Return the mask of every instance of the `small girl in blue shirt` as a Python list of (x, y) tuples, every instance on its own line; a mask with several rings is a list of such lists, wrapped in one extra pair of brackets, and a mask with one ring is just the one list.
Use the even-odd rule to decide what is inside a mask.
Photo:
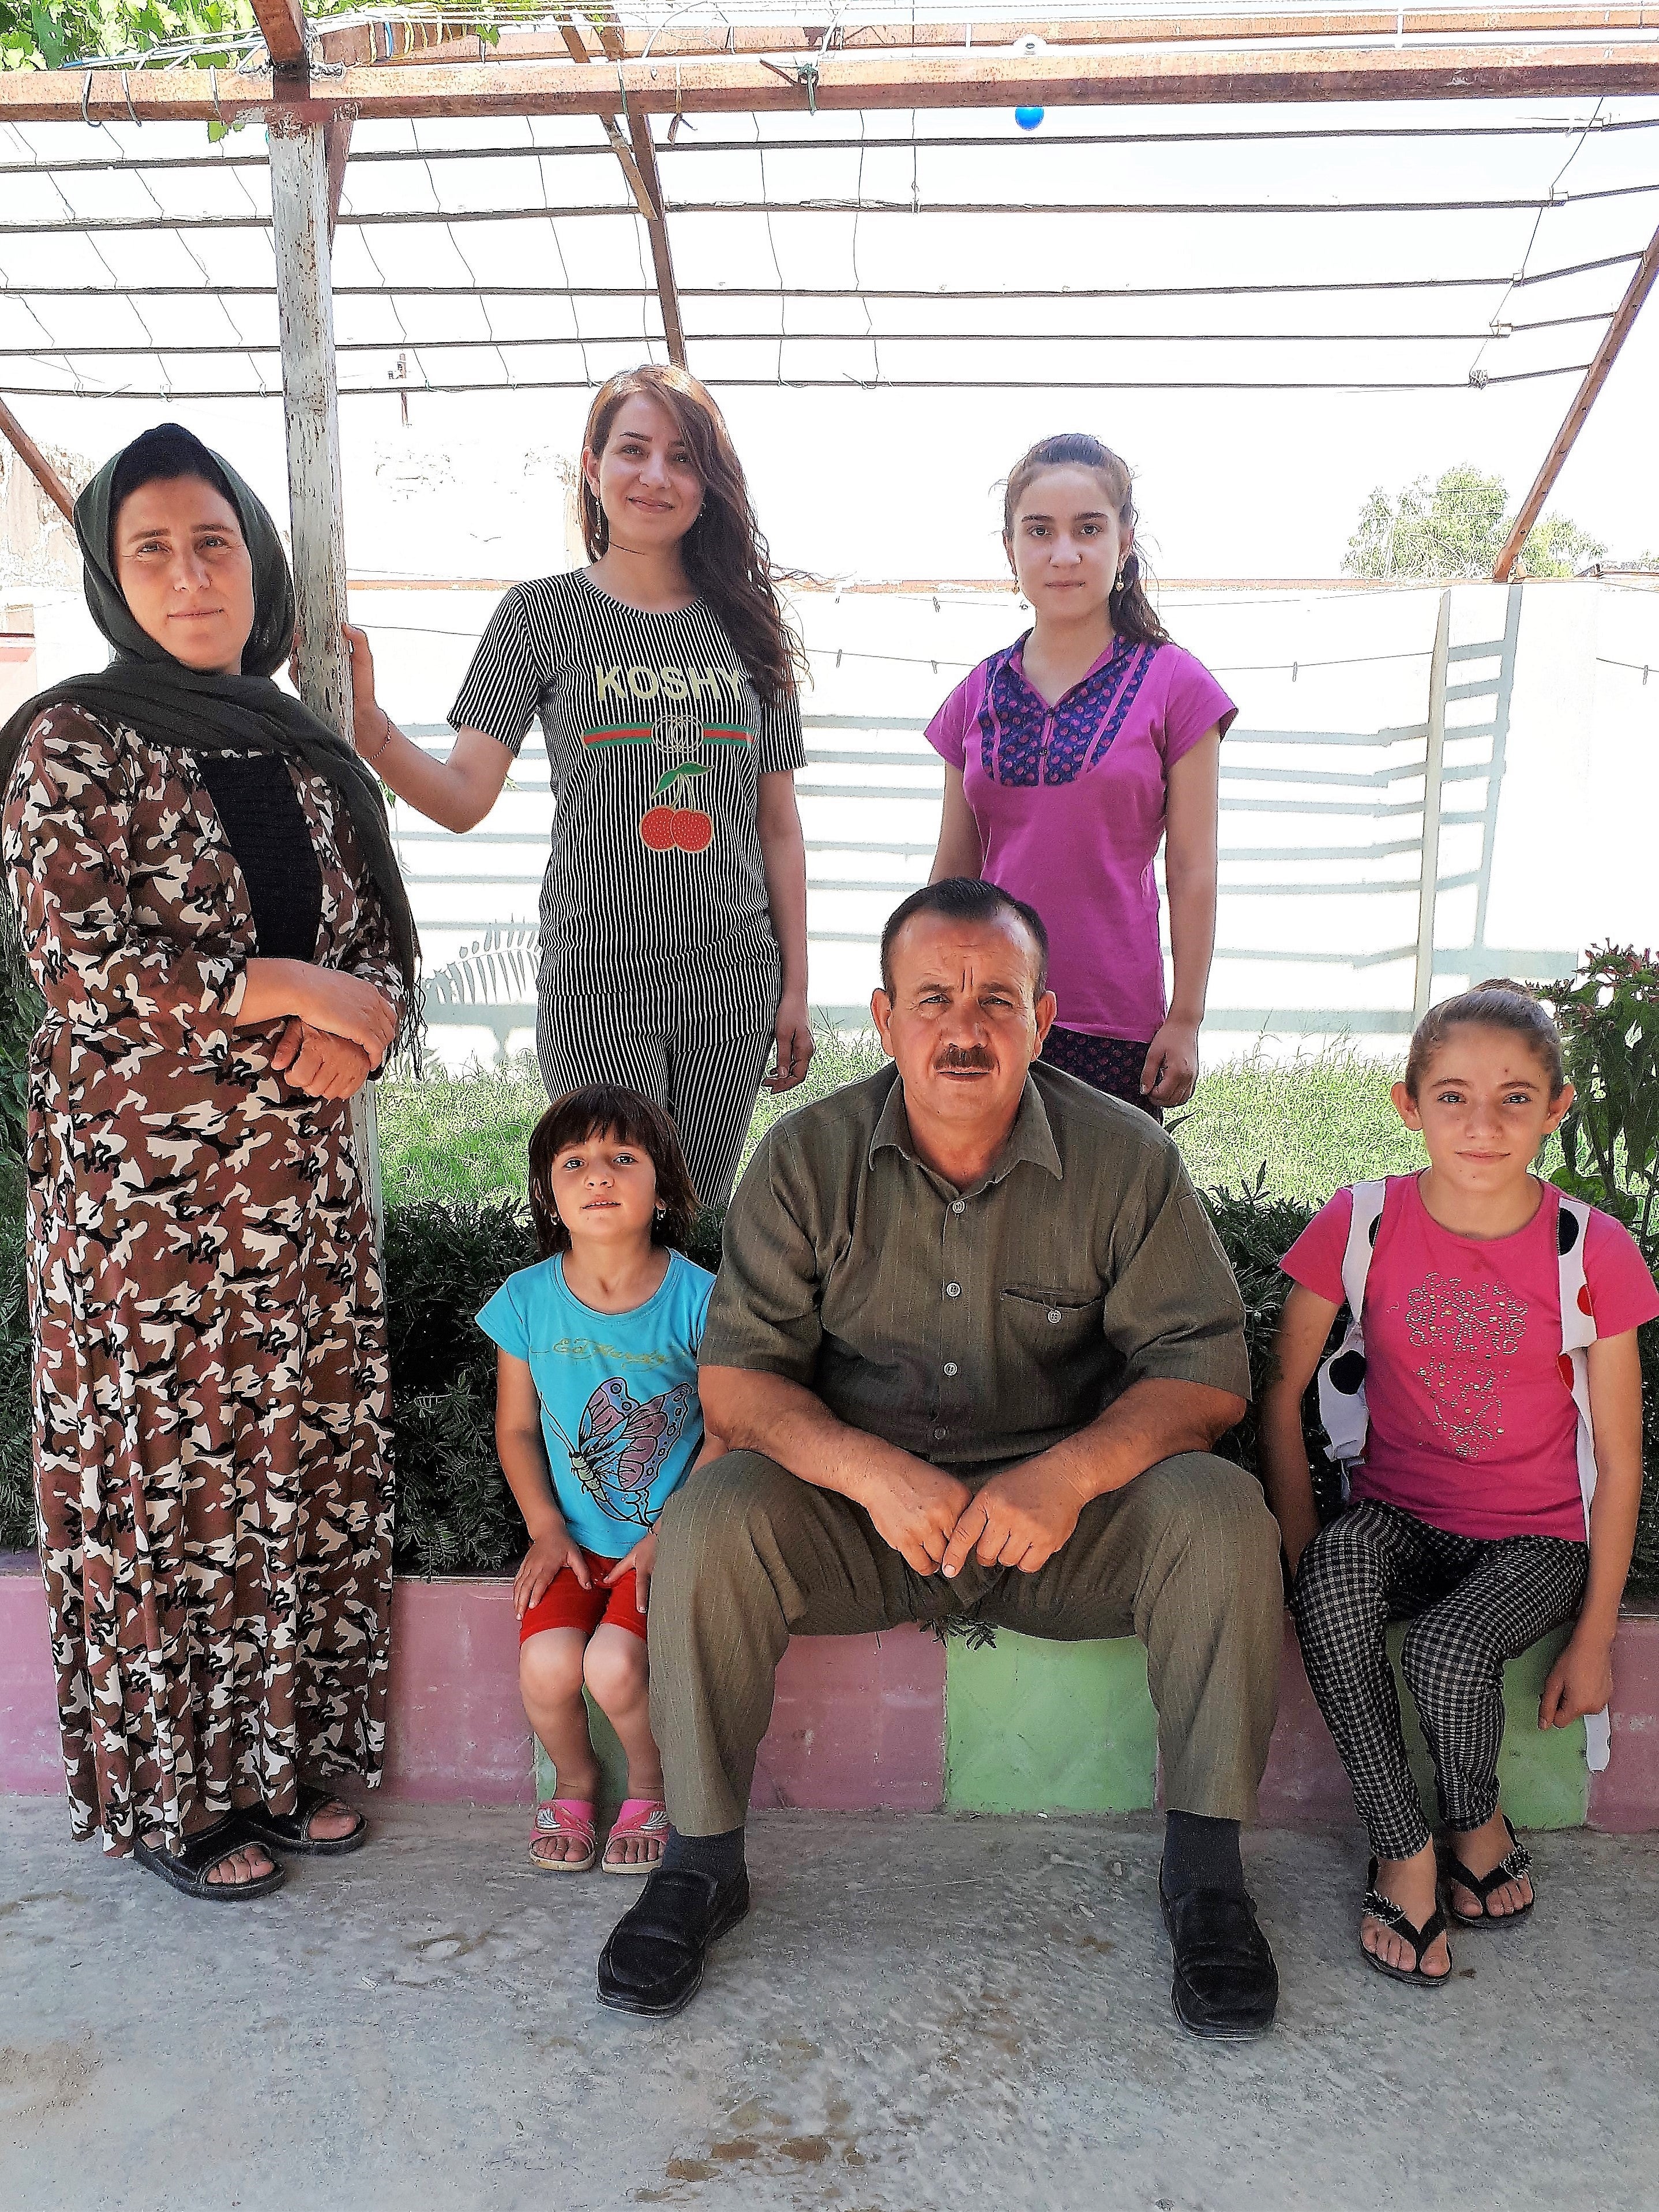
[(582, 1873), (598, 1856), (593, 1805), (599, 1774), (582, 1692), (585, 1685), (613, 1727), (628, 1758), (629, 1792), (605, 1844), (603, 1872), (642, 1877), (659, 1862), (668, 1830), (660, 1759), (649, 1725), (646, 1613), (659, 1511), (688, 1473), (726, 1448), (704, 1430), (697, 1392), (697, 1355), (714, 1278), (672, 1249), (689, 1231), (697, 1207), (672, 1122), (660, 1108), (630, 1089), (597, 1084), (572, 1091), (544, 1114), (530, 1139), (528, 1188), (542, 1261), (512, 1275), (477, 1317), (498, 1347), (496, 1442), (501, 1464), (532, 1539), (515, 1581), (521, 1694), (532, 1727), (557, 1771), (556, 1795), (538, 1805), (529, 1858), (538, 1873)]

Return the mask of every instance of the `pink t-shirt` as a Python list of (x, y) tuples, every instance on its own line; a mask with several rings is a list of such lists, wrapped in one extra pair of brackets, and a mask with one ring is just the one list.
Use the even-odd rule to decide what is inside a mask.
[[(1562, 1370), (1558, 1237), (1560, 1191), (1544, 1182), (1539, 1211), (1525, 1227), (1504, 1238), (1477, 1240), (1446, 1231), (1426, 1211), (1415, 1175), (1389, 1177), (1369, 1275), (1364, 1311), (1368, 1438), (1363, 1463), (1352, 1470), (1352, 1495), (1382, 1501), (1451, 1534), (1487, 1539), (1534, 1534), (1583, 1541), (1585, 1524), (1577, 1468), (1577, 1413)], [(1659, 1316), (1659, 1291), (1631, 1234), (1609, 1215), (1592, 1210), (1584, 1247), (1585, 1279), (1599, 1337), (1613, 1338)], [(1341, 1267), (1352, 1214), (1352, 1192), (1342, 1188), (1326, 1204), (1283, 1259), (1283, 1271), (1319, 1297), (1342, 1304)]]
[(1164, 830), (1168, 769), (1217, 724), (1224, 734), (1238, 710), (1199, 661), (1175, 645), (1144, 646), (1120, 637), (1051, 709), (1023, 674), (1022, 640), (981, 664), (946, 698), (927, 728), (927, 740), (947, 763), (963, 770), (965, 794), (979, 829), (985, 878), (1037, 908), (1051, 935), (1050, 980), (1062, 1026), (1094, 1035), (1149, 1043), (1166, 1014), (1154, 861)]

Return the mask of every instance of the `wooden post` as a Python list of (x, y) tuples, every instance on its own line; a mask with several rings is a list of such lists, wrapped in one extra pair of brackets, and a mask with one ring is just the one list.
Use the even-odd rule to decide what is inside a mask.
[(1423, 1018), (1433, 996), (1435, 932), (1437, 900), (1449, 638), (1450, 590), (1441, 593), (1431, 667), (1425, 752), (1419, 885), (1419, 901), (1413, 995), (1413, 1024)]
[[(267, 125), (291, 522), (291, 544), (300, 633), (300, 693), (307, 707), (351, 743), (353, 726), (349, 657), (342, 631), (347, 609), (342, 479), (330, 261), (330, 198), (325, 125), (303, 122), (279, 106)], [(373, 1091), (365, 1089), (353, 1103), (353, 1128), (370, 1193), (378, 1237), (384, 1224)]]

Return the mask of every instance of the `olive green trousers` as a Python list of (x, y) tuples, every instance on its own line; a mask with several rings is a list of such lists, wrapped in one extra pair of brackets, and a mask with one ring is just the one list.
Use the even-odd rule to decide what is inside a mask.
[(1204, 1453), (1181, 1454), (1155, 1464), (1121, 1489), (1086, 1505), (1067, 1544), (1036, 1574), (969, 1562), (955, 1579), (920, 1575), (880, 1536), (862, 1508), (803, 1481), (761, 1454), (737, 1450), (696, 1473), (664, 1509), (648, 1612), (652, 1725), (663, 1758), (667, 1808), (674, 1826), (689, 1836), (725, 1833), (744, 1823), (757, 1748), (770, 1723), (775, 1668), (793, 1635), (854, 1635), (960, 1614), (1031, 1636), (1071, 1641), (1136, 1635), (1146, 1647), (1149, 1685), (1158, 1715), (1164, 1801), (1169, 1808), (1237, 1820), (1252, 1817), (1275, 1716), (1283, 1606), (1278, 1530), (1255, 1480), (1235, 1465)]

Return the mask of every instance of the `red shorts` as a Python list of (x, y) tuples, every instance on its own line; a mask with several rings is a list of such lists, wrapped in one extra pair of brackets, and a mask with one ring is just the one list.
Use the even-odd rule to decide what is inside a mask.
[(602, 1622), (627, 1631), (645, 1641), (647, 1635), (647, 1621), (637, 1603), (637, 1577), (632, 1569), (608, 1589), (602, 1578), (618, 1563), (583, 1549), (583, 1554), (593, 1586), (585, 1591), (570, 1566), (563, 1567), (538, 1602), (523, 1614), (520, 1626), (520, 1644), (533, 1635), (554, 1628), (576, 1628), (587, 1638)]

